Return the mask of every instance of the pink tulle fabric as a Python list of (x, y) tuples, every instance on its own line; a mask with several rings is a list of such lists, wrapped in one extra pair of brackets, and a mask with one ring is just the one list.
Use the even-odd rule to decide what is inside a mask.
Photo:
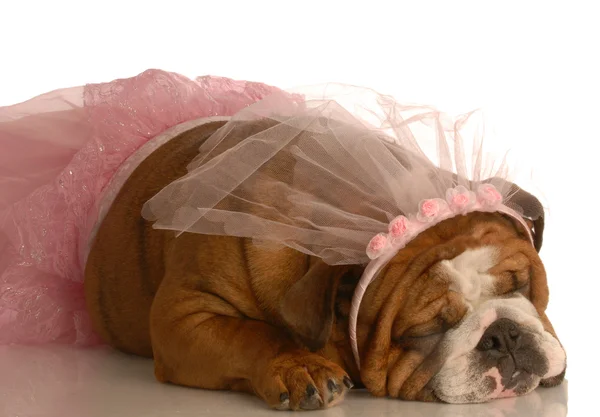
[(16, 343), (21, 344), (61, 343), (84, 345), (96, 344), (100, 341), (91, 328), (83, 293), (83, 266), (80, 260), (80, 246), (85, 243), (94, 221), (93, 211), (103, 191), (121, 164), (141, 146), (165, 130), (185, 121), (210, 116), (228, 116), (278, 90), (268, 85), (207, 76), (191, 80), (181, 75), (155, 70), (149, 70), (135, 77), (55, 91), (16, 105), (0, 108), (0, 344)]

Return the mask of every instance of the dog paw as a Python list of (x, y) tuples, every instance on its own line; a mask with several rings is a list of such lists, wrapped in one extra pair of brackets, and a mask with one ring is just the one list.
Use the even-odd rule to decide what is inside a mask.
[(342, 368), (330, 361), (318, 355), (304, 352), (282, 354), (271, 362), (266, 373), (262, 377), (255, 388), (257, 392), (272, 408), (280, 410), (311, 410), (331, 407), (341, 402), (347, 391), (351, 389), (353, 385), (349, 377)]

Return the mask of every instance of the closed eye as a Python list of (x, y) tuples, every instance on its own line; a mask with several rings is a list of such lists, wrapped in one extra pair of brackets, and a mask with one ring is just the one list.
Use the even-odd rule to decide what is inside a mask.
[(504, 272), (497, 288), (498, 292), (498, 295), (507, 295), (516, 292), (524, 293), (528, 293), (529, 289), (529, 272), (526, 270), (510, 270)]
[(439, 317), (436, 317), (435, 319), (425, 323), (420, 324), (413, 326), (405, 331), (400, 336), (395, 338), (395, 341), (398, 343), (404, 342), (408, 340), (429, 338), (427, 337), (442, 335), (448, 328), (447, 324)]
[(518, 290), (521, 286), (519, 282), (518, 272), (516, 271), (510, 271), (512, 283), (512, 287), (513, 291), (514, 291)]
[(514, 291), (517, 292), (529, 299), (530, 295), (530, 283), (529, 281), (523, 285), (519, 288), (518, 288)]

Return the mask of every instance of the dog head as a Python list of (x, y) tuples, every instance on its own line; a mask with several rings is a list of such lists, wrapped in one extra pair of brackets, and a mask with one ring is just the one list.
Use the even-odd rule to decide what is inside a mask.
[(566, 366), (565, 353), (545, 313), (548, 302), (548, 290), (545, 270), (537, 252), (510, 220), (498, 214), (474, 213), (446, 221), (424, 233), (398, 254), (379, 275), (365, 297), (359, 316), (359, 343), (362, 359), (361, 378), (368, 389), (376, 394), (416, 400), (439, 400), (451, 403), (483, 402), (491, 399), (526, 394), (540, 385), (552, 386), (562, 382)]

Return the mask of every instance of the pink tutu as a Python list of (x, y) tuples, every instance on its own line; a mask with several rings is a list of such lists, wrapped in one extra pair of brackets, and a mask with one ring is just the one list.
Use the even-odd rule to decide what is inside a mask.
[(207, 76), (192, 80), (177, 74), (151, 70), (132, 78), (55, 91), (16, 105), (0, 108), (0, 344), (17, 343), (23, 344), (60, 343), (91, 345), (100, 341), (92, 330), (85, 306), (83, 291), (83, 266), (81, 248), (92, 228), (99, 198), (120, 166), (140, 147), (163, 131), (183, 122), (207, 116), (229, 116), (278, 89), (266, 85)]

